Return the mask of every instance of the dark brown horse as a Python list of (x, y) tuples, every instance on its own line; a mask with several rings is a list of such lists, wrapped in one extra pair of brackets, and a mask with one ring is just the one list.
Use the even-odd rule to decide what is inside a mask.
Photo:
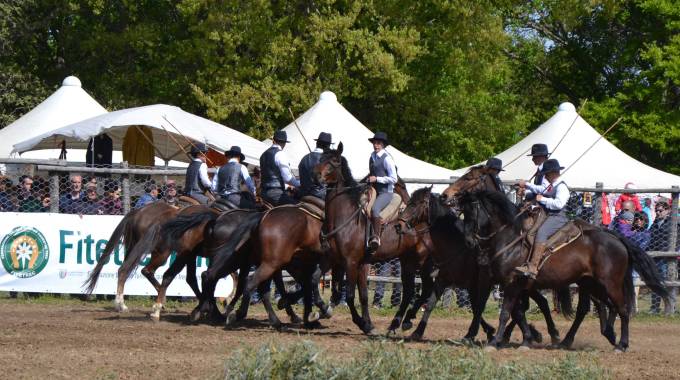
[(442, 202), (448, 206), (455, 207), (458, 196), (466, 193), (486, 190), (489, 191), (499, 191), (495, 182), (490, 172), (491, 169), (488, 168), (484, 165), (478, 165), (470, 168), (466, 173), (451, 184), (442, 192), (441, 197)]
[[(113, 232), (106, 245), (101, 257), (85, 283), (86, 289), (86, 294), (91, 294), (94, 290), (104, 265), (108, 262), (111, 255), (122, 240), (125, 253), (124, 261), (118, 271), (118, 281), (115, 302), (116, 311), (127, 312), (128, 308), (124, 302), (124, 290), (125, 282), (144, 256), (145, 250), (133, 251), (139, 242), (148, 235), (147, 239), (153, 239), (164, 222), (176, 216), (180, 209), (163, 202), (155, 202), (138, 209), (134, 210), (125, 215)], [(142, 269), (142, 273), (158, 291), (160, 285), (154, 276), (155, 271), (163, 262), (159, 264), (153, 260)], [(198, 285), (194, 276), (194, 285), (190, 284), (193, 288)], [(187, 276), (187, 282), (192, 280)]]
[[(488, 266), (479, 264), (479, 257), (476, 251), (467, 247), (462, 232), (463, 226), (461, 220), (440, 202), (438, 197), (431, 192), (431, 187), (418, 189), (413, 193), (410, 202), (399, 218), (407, 225), (406, 232), (413, 231), (429, 234), (432, 242), (432, 250), (431, 257), (438, 272), (434, 287), (434, 293), (428, 296), (428, 301), (423, 318), (411, 338), (419, 338), (423, 335), (429, 316), (445, 287), (453, 286), (468, 289), (470, 296), (473, 319), (464, 340), (472, 342), (477, 334), (480, 323), (486, 332), (488, 340), (492, 339), (495, 331), (481, 316), (490, 293), (494, 281), (489, 275)], [(533, 291), (529, 294), (536, 302), (545, 318), (553, 343), (559, 342), (559, 336), (551, 316), (548, 302), (539, 292)], [(410, 320), (415, 317), (420, 305), (416, 303), (405, 317), (404, 324), (410, 325)], [(540, 335), (534, 328), (531, 335), (540, 341)], [(562, 308), (566, 312), (570, 312), (571, 304)], [(509, 339), (510, 328), (505, 340)]]
[[(331, 261), (344, 267), (347, 277), (346, 300), (352, 314), (352, 320), (365, 333), (370, 334), (374, 328), (370, 319), (368, 308), (367, 263), (379, 262), (398, 257), (402, 266), (401, 276), (404, 290), (401, 305), (388, 329), (388, 333), (393, 333), (401, 324), (403, 316), (415, 292), (415, 275), (418, 268), (422, 268), (429, 254), (430, 243), (426, 234), (402, 234), (400, 222), (393, 222), (385, 225), (382, 232), (380, 248), (367, 259), (365, 241), (367, 219), (362, 213), (361, 196), (368, 185), (355, 183), (346, 161), (342, 155), (343, 147), (341, 142), (336, 150), (332, 150), (324, 154), (315, 169), (319, 180), (332, 186), (327, 192), (326, 201), (326, 217), (324, 235), (330, 246), (330, 255)], [(362, 308), (362, 316), (358, 314), (354, 302), (355, 288), (358, 284), (359, 296)], [(422, 276), (424, 288), (432, 286), (432, 278), (426, 274)]]
[[(502, 340), (506, 324), (511, 314), (523, 313), (522, 309), (514, 307), (523, 291), (530, 289), (561, 289), (572, 283), (579, 284), (579, 299), (575, 320), (560, 346), (570, 347), (580, 324), (589, 309), (591, 296), (613, 309), (621, 320), (621, 335), (618, 344), (613, 330), (604, 327), (602, 332), (616, 350), (625, 351), (629, 344), (629, 319), (634, 300), (632, 270), (636, 270), (650, 289), (667, 299), (668, 293), (652, 259), (636, 245), (612, 232), (595, 227), (584, 226), (582, 236), (551, 255), (544, 263), (535, 281), (518, 275), (514, 268), (524, 263), (525, 258), (520, 245), (514, 243), (521, 234), (524, 213), (519, 213), (517, 207), (501, 194), (493, 192), (466, 193), (458, 202), (464, 213), (464, 227), (466, 239), (469, 245), (476, 245), (494, 252), (490, 267), (494, 277), (500, 280), (504, 286), (504, 297), (497, 334), (490, 343), (490, 347), (497, 347)], [(525, 326), (521, 326), (526, 339), (531, 333)], [(612, 312), (610, 322), (615, 318)]]

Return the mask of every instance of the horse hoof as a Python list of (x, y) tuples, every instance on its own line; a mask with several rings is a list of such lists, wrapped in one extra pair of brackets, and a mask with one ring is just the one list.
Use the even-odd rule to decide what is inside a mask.
[(519, 351), (529, 351), (532, 349), (528, 346), (524, 345), (520, 345), (517, 349)]
[(309, 321), (304, 323), (304, 328), (307, 329), (317, 329), (321, 327), (322, 326), (320, 322), (317, 320), (313, 321)]
[(626, 349), (625, 348), (617, 347), (614, 349), (614, 353), (617, 354), (622, 354), (626, 352)]
[(301, 324), (303, 321), (299, 316), (295, 315), (294, 315), (290, 317), (290, 319), (291, 323), (297, 325)]
[(388, 329), (385, 336), (389, 338), (392, 337), (396, 337), (397, 333), (396, 334), (396, 329)]
[(191, 323), (195, 323), (199, 321), (201, 318), (201, 314), (199, 309), (197, 308), (190, 313), (189, 320)]
[(413, 332), (409, 337), (409, 340), (419, 341), (422, 340), (422, 334), (417, 333)]
[(407, 331), (411, 329), (413, 326), (412, 322), (404, 321), (401, 326), (403, 331)]
[(115, 306), (115, 310), (120, 313), (125, 313), (129, 312), (129, 310), (127, 306), (123, 303), (116, 303)]
[(328, 306), (322, 313), (320, 317), (322, 319), (329, 319), (332, 317), (333, 311), (332, 307), (330, 306)]
[(150, 312), (149, 317), (153, 322), (159, 322), (160, 318), (160, 315), (155, 314)]
[(540, 333), (536, 333), (538, 334), (534, 334), (533, 339), (534, 342), (538, 343), (542, 343), (543, 339), (542, 334)]
[(499, 350), (493, 345), (488, 345), (484, 347), (484, 351), (488, 353), (495, 352)]
[(226, 317), (225, 324), (226, 326), (230, 326), (232, 325), (238, 320), (235, 314), (230, 314)]
[(308, 320), (311, 322), (317, 322), (320, 318), (320, 316), (318, 312), (314, 312), (310, 314)]

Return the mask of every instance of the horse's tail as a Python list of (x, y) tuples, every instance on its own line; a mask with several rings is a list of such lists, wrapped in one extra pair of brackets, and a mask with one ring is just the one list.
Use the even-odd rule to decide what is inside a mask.
[(126, 214), (116, 227), (110, 237), (101, 256), (92, 272), (84, 284), (86, 294), (91, 294), (94, 290), (103, 267), (109, 260), (109, 258), (123, 237), (126, 247), (132, 238), (129, 232), (129, 226), (134, 214), (133, 212)]
[(180, 239), (185, 232), (204, 223), (213, 221), (217, 218), (218, 214), (212, 211), (204, 211), (196, 213), (183, 215), (179, 215), (173, 219), (163, 224), (161, 231), (162, 240), (168, 243), (170, 249), (174, 249), (173, 244)]
[(562, 314), (565, 318), (570, 319), (574, 317), (574, 311), (572, 301), (572, 295), (569, 286), (567, 286), (559, 289), (555, 289), (555, 294), (558, 302), (560, 306), (560, 310)]
[(130, 276), (133, 271), (141, 261), (145, 253), (149, 252), (157, 243), (160, 235), (159, 232), (161, 228), (160, 224), (157, 223), (148, 228), (148, 229), (140, 241), (129, 251), (127, 251), (123, 262), (119, 270), (119, 277), (123, 277), (126, 278)]
[[(653, 259), (636, 244), (625, 237), (608, 231), (613, 235), (618, 237), (627, 249), (629, 258), (629, 268), (626, 277), (631, 277), (625, 280), (632, 282), (632, 268), (638, 273), (649, 288), (660, 296), (668, 303), (669, 297), (669, 292), (663, 282), (663, 278), (659, 272)], [(632, 293), (632, 284), (631, 289)]]
[(217, 268), (224, 266), (227, 261), (232, 257), (233, 253), (243, 246), (251, 237), (253, 233), (260, 224), (262, 213), (256, 213), (249, 216), (241, 223), (224, 244), (217, 248), (213, 255), (211, 262), (211, 266)]

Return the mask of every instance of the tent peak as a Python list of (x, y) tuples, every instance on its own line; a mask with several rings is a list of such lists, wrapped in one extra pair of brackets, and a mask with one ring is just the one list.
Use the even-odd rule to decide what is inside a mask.
[(62, 86), (69, 86), (78, 87), (82, 87), (81, 81), (76, 77), (74, 76), (69, 76), (65, 78), (62, 83)]
[(569, 112), (576, 112), (576, 108), (575, 107), (572, 103), (568, 102), (563, 102), (565, 103), (561, 103), (558, 108), (558, 111)]
[(319, 101), (330, 101), (337, 102), (337, 97), (333, 92), (329, 91), (325, 91), (320, 94)]

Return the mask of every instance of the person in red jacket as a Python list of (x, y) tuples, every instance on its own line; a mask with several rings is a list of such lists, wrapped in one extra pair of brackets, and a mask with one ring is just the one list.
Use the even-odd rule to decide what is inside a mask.
[[(630, 193), (631, 194), (622, 193), (617, 199), (615, 203), (615, 210), (617, 214), (619, 213), (622, 208), (623, 203), (627, 201), (632, 201), (635, 206), (635, 211), (642, 212), (642, 207), (639, 198), (636, 194)], [(630, 182), (625, 185), (625, 189), (634, 189), (637, 187), (632, 183)]]

